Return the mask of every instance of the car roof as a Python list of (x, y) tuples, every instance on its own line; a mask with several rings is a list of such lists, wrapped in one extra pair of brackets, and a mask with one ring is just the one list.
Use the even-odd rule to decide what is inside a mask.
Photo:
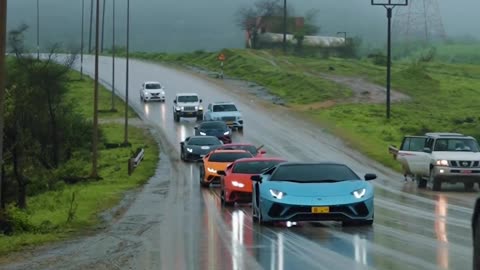
[(249, 153), (251, 156), (251, 153), (245, 150), (239, 150), (241, 149), (235, 150), (228, 150), (216, 149), (212, 151), (211, 150), (211, 154), (216, 153)]
[(465, 138), (471, 139), (475, 139), (471, 136), (467, 136), (463, 134), (459, 133), (446, 133), (438, 132), (434, 132), (432, 133), (426, 133), (425, 136), (435, 138), (462, 138), (467, 139)]
[(176, 96), (200, 96), (196, 93), (177, 93)]
[(223, 105), (230, 104), (235, 105), (235, 104), (234, 102), (226, 101), (216, 101), (218, 102), (213, 102), (210, 104), (215, 105)]
[(248, 162), (251, 161), (282, 161), (287, 162), (287, 160), (283, 158), (275, 157), (253, 157), (251, 158), (242, 158), (235, 161), (234, 163)]
[(226, 144), (222, 145), (222, 147), (237, 146), (255, 146), (254, 144), (250, 143), (228, 143), (230, 144)]
[(160, 84), (160, 82), (156, 81), (145, 81), (144, 84)]
[(218, 139), (216, 136), (202, 136), (198, 135), (200, 136), (192, 136), (188, 137), (191, 139), (202, 138), (211, 138), (219, 140)]

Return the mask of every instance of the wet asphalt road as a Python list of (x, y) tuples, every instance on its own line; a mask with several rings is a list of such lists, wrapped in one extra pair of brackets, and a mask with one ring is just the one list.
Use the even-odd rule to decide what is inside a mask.
[[(472, 251), (470, 220), (476, 192), (464, 192), (462, 186), (445, 186), (445, 191), (418, 190), (412, 182), (404, 183), (402, 176), (383, 167), (350, 150), (336, 138), (290, 113), (284, 108), (265, 106), (226, 84), (186, 72), (149, 63), (132, 60), (130, 70), (130, 103), (144, 119), (157, 128), (155, 135), (161, 138), (163, 151), (157, 174), (143, 189), (125, 215), (102, 234), (50, 247), (19, 263), (4, 265), (5, 269), (241, 269), (459, 269), (471, 269)], [(252, 222), (250, 206), (246, 205), (226, 209), (221, 207), (217, 189), (213, 187), (206, 190), (200, 188), (198, 164), (179, 162), (179, 141), (193, 134), (195, 123), (193, 119), (183, 119), (179, 124), (173, 121), (172, 108), (174, 95), (179, 92), (198, 92), (203, 99), (205, 108), (208, 102), (234, 100), (242, 111), (246, 123), (243, 135), (235, 133), (233, 141), (263, 144), (269, 155), (284, 157), (292, 161), (333, 161), (347, 163), (360, 174), (375, 172), (380, 178), (375, 181), (375, 224), (371, 227), (343, 227), (336, 222), (304, 223), (289, 228), (285, 226), (261, 227)], [(141, 104), (139, 97), (141, 83), (148, 80), (158, 80), (166, 86), (167, 102)], [(124, 95), (125, 75), (125, 60), (117, 60), (116, 84), (120, 95)], [(100, 77), (107, 86), (111, 81), (111, 60), (102, 57)], [(93, 58), (86, 57), (84, 70), (93, 73)]]

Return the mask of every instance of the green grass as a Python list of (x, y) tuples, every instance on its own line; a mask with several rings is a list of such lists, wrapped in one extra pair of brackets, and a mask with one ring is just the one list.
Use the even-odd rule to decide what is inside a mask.
[[(28, 209), (24, 211), (10, 208), (10, 212), (14, 215), (16, 222), (29, 229), (11, 236), (0, 236), (0, 255), (15, 251), (21, 250), (27, 247), (62, 239), (91, 228), (100, 221), (98, 217), (99, 213), (110, 208), (119, 202), (124, 192), (145, 183), (154, 174), (158, 159), (159, 149), (154, 139), (146, 130), (129, 126), (129, 140), (132, 145), (131, 148), (106, 149), (101, 145), (99, 153), (99, 174), (103, 179), (96, 181), (90, 181), (73, 185), (64, 185), (58, 190), (52, 191), (28, 198)], [(91, 101), (84, 97), (92, 92), (92, 80), (73, 81), (68, 95), (75, 101), (75, 108), (84, 113), (85, 117), (91, 117)], [(101, 129), (104, 141), (111, 142), (123, 142), (123, 125), (115, 124), (102, 124)], [(130, 178), (127, 173), (127, 161), (132, 151), (138, 147), (145, 147), (145, 159)], [(77, 207), (73, 220), (67, 224), (67, 220), (72, 194), (75, 194), (75, 203)], [(91, 167), (88, 158), (72, 160), (85, 166), (85, 171), (89, 171)], [(124, 116), (120, 111), (109, 115), (100, 115), (100, 118), (112, 118)], [(100, 97), (108, 97), (109, 93), (102, 89)], [(108, 108), (106, 99), (99, 103)], [(125, 104), (119, 100), (117, 104), (121, 107)]]
[[(327, 109), (318, 109), (300, 113), (327, 127), (333, 132), (357, 149), (383, 164), (395, 169), (400, 168), (388, 153), (387, 148), (391, 143), (398, 146), (404, 135), (422, 134), (429, 131), (451, 131), (460, 132), (480, 138), (480, 118), (478, 114), (478, 104), (480, 104), (480, 65), (444, 63), (438, 61), (416, 64), (412, 61), (393, 62), (392, 73), (392, 88), (409, 95), (411, 101), (392, 104), (392, 117), (390, 121), (385, 120), (385, 104), (356, 104), (340, 102), (335, 106)], [(368, 59), (357, 60), (333, 58), (327, 59), (287, 56), (271, 51), (225, 50), (227, 55), (226, 74), (243, 79), (251, 80), (263, 85), (286, 99), (290, 104), (307, 104), (329, 99), (344, 100), (349, 94), (348, 90), (334, 91), (345, 88), (316, 77), (301, 75), (306, 73), (316, 75), (323, 73), (329, 73), (338, 75), (363, 77), (372, 82), (381, 85), (385, 84), (385, 67), (375, 65)], [(196, 53), (171, 55), (148, 53), (137, 53), (135, 57), (163, 62), (186, 64), (218, 71), (217, 53), (196, 52)], [(445, 46), (439, 51), (446, 54), (449, 47)], [(450, 48), (460, 51), (464, 50), (459, 46)], [(330, 71), (328, 67), (334, 67), (335, 71)]]

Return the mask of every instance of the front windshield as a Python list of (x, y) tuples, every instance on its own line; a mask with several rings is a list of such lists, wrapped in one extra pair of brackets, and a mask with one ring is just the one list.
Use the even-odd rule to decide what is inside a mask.
[(179, 96), (177, 100), (177, 102), (186, 103), (190, 103), (197, 102), (199, 101), (198, 96)]
[(258, 151), (256, 146), (252, 145), (226, 145), (221, 148), (221, 149), (236, 150), (244, 150), (249, 152), (253, 155), (257, 155)]
[(217, 138), (213, 137), (201, 137), (197, 138), (193, 138), (189, 140), (188, 144), (191, 145), (200, 145), (204, 146), (215, 145), (221, 145), (221, 143)]
[(282, 162), (283, 161), (275, 160), (271, 160), (267, 161), (256, 161), (240, 162), (235, 165), (232, 171), (233, 173), (246, 174), (258, 174), (262, 173), (263, 170), (270, 168)]
[(294, 164), (288, 165), (280, 166), (274, 173), (271, 178), (272, 181), (283, 181), (306, 182), (335, 182), (351, 180), (360, 180), (359, 176), (354, 173), (351, 169), (344, 165), (336, 164)]
[(461, 151), (468, 152), (477, 152), (480, 150), (476, 141), (472, 139), (456, 138), (450, 138), (442, 139), (444, 138), (441, 139), (437, 139), (435, 144), (434, 151), (454, 151), (463, 152)]
[(238, 159), (243, 158), (249, 158), (253, 156), (250, 153), (246, 152), (225, 152), (223, 153), (215, 153), (210, 156), (209, 161), (212, 162), (222, 162), (220, 163), (227, 162), (233, 162)]
[(226, 112), (237, 111), (237, 109), (235, 105), (231, 104), (224, 104), (222, 105), (214, 105), (213, 108), (213, 112)]
[(204, 129), (216, 129), (223, 130), (227, 128), (226, 124), (223, 122), (205, 122), (201, 124), (201, 128)]
[(157, 83), (149, 83), (151, 84), (146, 84), (146, 89), (161, 89), (161, 85)]

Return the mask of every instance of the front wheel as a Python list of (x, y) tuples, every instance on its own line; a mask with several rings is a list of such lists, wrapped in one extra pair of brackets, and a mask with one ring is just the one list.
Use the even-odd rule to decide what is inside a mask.
[(427, 180), (425, 180), (422, 176), (418, 175), (415, 175), (415, 178), (417, 183), (417, 187), (420, 188), (426, 188), (427, 186)]
[(180, 116), (178, 114), (174, 113), (174, 120), (175, 122), (179, 122), (180, 120)]
[(440, 191), (442, 183), (440, 179), (439, 179), (435, 176), (435, 172), (433, 168), (431, 169), (430, 170), (430, 180), (433, 184), (432, 190), (435, 191)]
[(474, 182), (465, 182), (464, 185), (464, 187), (466, 191), (470, 191), (473, 190), (474, 186)]
[(226, 201), (225, 195), (225, 191), (222, 189), (220, 197), (221, 199), (222, 206), (226, 206), (226, 207), (230, 206), (234, 206), (234, 202), (230, 202)]

